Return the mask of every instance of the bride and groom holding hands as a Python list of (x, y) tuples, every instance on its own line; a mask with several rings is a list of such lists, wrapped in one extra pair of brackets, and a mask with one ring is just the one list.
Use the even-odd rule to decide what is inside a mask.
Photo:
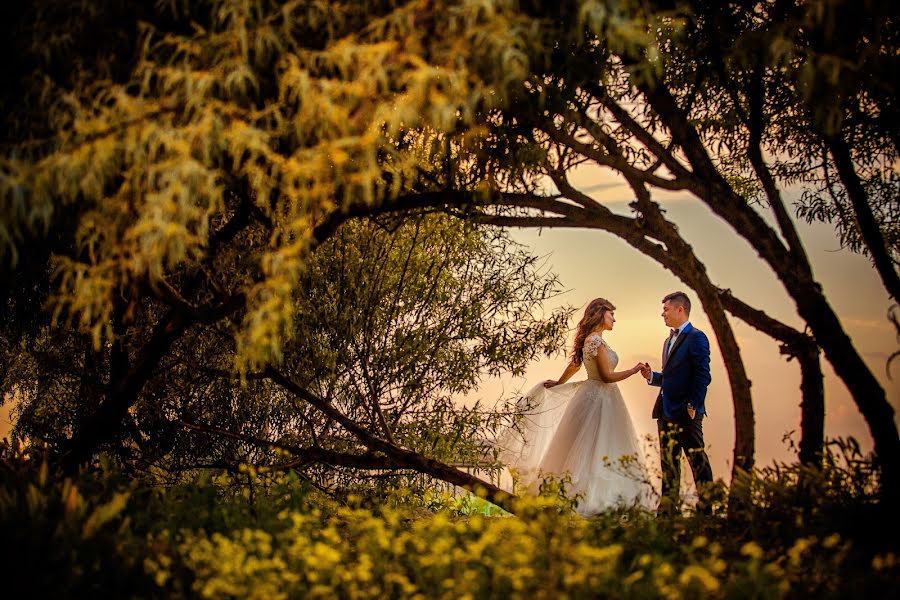
[[(698, 490), (712, 481), (712, 472), (704, 447), (702, 423), (705, 413), (706, 390), (710, 382), (710, 351), (707, 335), (690, 324), (691, 302), (684, 292), (673, 292), (662, 299), (662, 318), (671, 331), (663, 345), (659, 371), (654, 371), (648, 363), (638, 363), (630, 369), (617, 371), (618, 356), (604, 338), (604, 333), (613, 329), (615, 322), (615, 305), (600, 297), (589, 303), (577, 327), (573, 351), (568, 365), (558, 380), (548, 380), (534, 387), (525, 397), (528, 403), (523, 424), (518, 431), (508, 430), (500, 439), (500, 456), (522, 484), (530, 489), (546, 476), (569, 476), (568, 492), (582, 496), (576, 512), (583, 515), (596, 514), (618, 504), (631, 505), (636, 503), (650, 509), (653, 495), (632, 420), (617, 383), (638, 373), (659, 390), (652, 413), (658, 427), (662, 476), (659, 510), (664, 513), (676, 505), (680, 490), (680, 456), (683, 451), (687, 456)], [(587, 372), (588, 380), (567, 383), (583, 366)]]

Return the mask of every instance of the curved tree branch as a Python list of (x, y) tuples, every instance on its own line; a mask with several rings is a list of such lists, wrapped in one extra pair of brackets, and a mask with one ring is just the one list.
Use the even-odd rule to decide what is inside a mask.
[(270, 367), (263, 372), (266, 377), (289, 392), (301, 398), (338, 423), (351, 433), (371, 451), (381, 453), (403, 467), (423, 473), (474, 492), (484, 494), (489, 501), (511, 512), (513, 508), (512, 503), (514, 497), (498, 487), (477, 477), (446, 464), (398, 446), (376, 436), (365, 428), (342, 413), (330, 403), (297, 384), (274, 368)]

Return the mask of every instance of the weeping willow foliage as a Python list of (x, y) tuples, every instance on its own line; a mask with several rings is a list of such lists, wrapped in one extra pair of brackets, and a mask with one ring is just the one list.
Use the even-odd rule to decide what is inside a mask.
[(81, 330), (92, 332), (95, 349), (112, 337), (111, 314), (115, 293), (139, 280), (154, 286), (175, 272), (198, 269), (208, 248), (212, 223), (226, 215), (225, 191), (240, 188), (251, 196), (256, 207), (271, 221), (272, 229), (253, 252), (260, 274), (232, 291), (246, 294), (249, 309), (237, 334), (244, 364), (259, 365), (280, 355), (279, 346), (291, 328), (292, 298), (313, 240), (313, 228), (332, 212), (356, 205), (377, 205), (416, 185), (445, 151), (441, 136), (470, 128), (475, 114), (499, 106), (506, 98), (505, 82), (522, 79), (527, 65), (519, 47), (535, 45), (535, 24), (502, 3), (352, 2), (281, 2), (223, 0), (210, 2), (156, 2), (155, 19), (179, 24), (168, 29), (143, 20), (137, 30), (136, 58), (124, 79), (79, 77), (68, 91), (45, 84), (49, 140), (27, 140), (3, 156), (0, 165), (0, 245), (7, 260), (16, 260), (24, 229), (46, 227), (63, 206), (76, 204), (79, 215), (72, 253), (55, 256), (53, 305), (58, 318), (71, 318)]

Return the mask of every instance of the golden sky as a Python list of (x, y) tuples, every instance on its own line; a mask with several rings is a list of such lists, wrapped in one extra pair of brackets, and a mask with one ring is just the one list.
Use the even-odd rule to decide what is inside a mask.
[[(620, 357), (620, 368), (628, 368), (643, 360), (658, 368), (662, 342), (669, 333), (660, 316), (662, 296), (679, 289), (686, 291), (695, 305), (690, 321), (709, 335), (712, 353), (711, 362), (712, 379), (706, 402), (708, 416), (704, 423), (705, 440), (716, 477), (729, 477), (734, 439), (733, 410), (727, 377), (714, 335), (694, 293), (667, 271), (614, 236), (604, 232), (572, 229), (514, 230), (513, 237), (547, 259), (547, 267), (559, 275), (567, 292), (547, 307), (570, 303), (580, 311), (570, 324), (573, 330), (584, 306), (594, 297), (605, 297), (617, 305), (615, 329), (604, 336)], [(840, 248), (832, 225), (796, 223), (813, 266), (814, 273), (856, 347), (884, 386), (895, 411), (900, 407), (900, 358), (893, 365), (894, 382), (885, 376), (885, 359), (898, 348), (892, 324), (885, 319), (890, 301), (868, 259)], [(750, 246), (699, 202), (686, 194), (658, 193), (654, 196), (706, 266), (712, 280), (748, 303), (801, 330), (803, 326), (788, 295)], [(772, 339), (731, 318), (752, 387), (756, 419), (757, 466), (777, 461), (793, 461), (795, 457), (782, 440), (793, 429), (795, 442), (799, 442), (800, 405), (800, 374), (796, 362), (786, 362)], [(823, 356), (826, 396), (826, 437), (855, 436), (865, 451), (873, 448), (868, 428), (850, 396)], [(477, 397), (490, 407), (497, 398), (523, 392), (540, 380), (557, 378), (565, 366), (565, 356), (533, 362), (523, 379), (508, 377), (484, 381), (479, 391), (465, 399), (467, 404)], [(639, 375), (619, 383), (639, 435), (656, 435), (656, 425), (650, 416), (657, 389), (649, 387)], [(614, 211), (630, 215), (628, 187), (614, 183), (596, 171), (583, 171), (573, 180)], [(570, 348), (574, 329), (566, 342)], [(583, 371), (572, 380), (585, 378)]]

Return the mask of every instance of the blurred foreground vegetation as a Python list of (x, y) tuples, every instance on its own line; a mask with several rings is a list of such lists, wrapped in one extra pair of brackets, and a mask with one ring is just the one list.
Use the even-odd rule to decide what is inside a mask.
[(895, 514), (876, 499), (876, 471), (852, 440), (831, 443), (821, 471), (797, 465), (773, 466), (737, 483), (727, 512), (724, 489), (711, 517), (690, 512), (667, 520), (637, 509), (619, 509), (587, 520), (574, 515), (558, 487), (548, 486), (545, 496), (520, 500), (514, 517), (475, 497), (396, 491), (327, 496), (290, 473), (215, 474), (207, 471), (178, 486), (159, 486), (149, 476), (138, 480), (102, 463), (70, 480), (55, 477), (38, 449), (3, 444), (0, 466), (0, 524), (8, 597), (70, 597), (349, 598), (528, 598), (665, 597), (672, 598), (899, 597), (900, 577)]

